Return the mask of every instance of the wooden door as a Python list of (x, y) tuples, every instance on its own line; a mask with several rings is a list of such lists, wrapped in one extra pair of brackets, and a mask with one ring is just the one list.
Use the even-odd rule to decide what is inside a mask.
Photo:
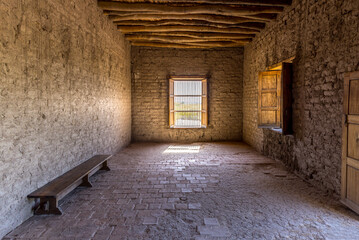
[(343, 131), (342, 172), (342, 185), (341, 194), (343, 203), (354, 211), (359, 213), (359, 72), (345, 74), (344, 93), (344, 104), (343, 127)]

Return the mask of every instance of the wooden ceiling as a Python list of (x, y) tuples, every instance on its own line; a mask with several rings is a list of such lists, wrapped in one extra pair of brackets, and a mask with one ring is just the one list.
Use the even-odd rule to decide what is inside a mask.
[(264, 28), (266, 23), (275, 19), (278, 13), (282, 12), (285, 6), (289, 6), (292, 0), (111, 0), (104, 0), (97, 3), (109, 18), (134, 46), (145, 46), (175, 48), (203, 48), (226, 47), (238, 47), (243, 46), (248, 43)]

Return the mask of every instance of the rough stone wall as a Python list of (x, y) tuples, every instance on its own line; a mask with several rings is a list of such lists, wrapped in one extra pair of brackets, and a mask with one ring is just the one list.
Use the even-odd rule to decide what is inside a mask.
[[(242, 100), (243, 48), (225, 49), (199, 50), (188, 50), (168, 49), (141, 47), (132, 47), (132, 140), (137, 141), (205, 141), (228, 140), (241, 140), (242, 134)], [(208, 86), (209, 95), (208, 99), (209, 115), (209, 126), (205, 129), (171, 129), (169, 126), (169, 92), (168, 75), (209, 75)]]
[(97, 1), (91, 0), (62, 1), (58, 0), (17, 0), (0, 0), (0, 185), (0, 238), (31, 215), (32, 202), (25, 197), (34, 190), (94, 155), (104, 153), (114, 153), (131, 141), (131, 89), (130, 46), (97, 6)]
[[(345, 72), (359, 71), (359, 1), (345, 0), (294, 0), (292, 6), (287, 8), (273, 23), (267, 25), (266, 29), (254, 39), (254, 41), (245, 47), (244, 60), (244, 97), (243, 101), (244, 111), (243, 121), (244, 127), (243, 137), (246, 142), (273, 158), (282, 160), (303, 176), (312, 181), (319, 184), (325, 189), (339, 193), (340, 187), (341, 139), (342, 128), (341, 124), (343, 97), (343, 76)], [(267, 129), (257, 129), (257, 92), (258, 72), (264, 71), (266, 67), (277, 63), (292, 56), (296, 56), (294, 63), (293, 92), (293, 114), (294, 136), (285, 136)]]

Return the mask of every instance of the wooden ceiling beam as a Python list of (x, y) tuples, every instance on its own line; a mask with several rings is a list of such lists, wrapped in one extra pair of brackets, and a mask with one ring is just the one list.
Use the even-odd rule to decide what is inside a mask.
[(105, 15), (117, 25), (117, 27), (134, 46), (144, 46), (174, 48), (206, 48), (229, 47), (241, 47), (248, 43), (264, 28), (266, 23), (276, 19), (278, 13), (281, 13), (285, 7), (291, 5), (292, 0), (111, 0), (99, 0), (98, 4), (103, 10)]
[(258, 30), (242, 28), (218, 28), (214, 27), (194, 26), (183, 26), (170, 25), (166, 26), (118, 26), (118, 29), (122, 31), (124, 33), (147, 32), (161, 32), (182, 31), (203, 32), (210, 32), (231, 33), (240, 33), (255, 34), (259, 32)]
[(218, 15), (202, 14), (185, 14), (181, 15), (171, 14), (172, 15), (166, 14), (151, 14), (143, 13), (139, 14), (117, 15), (117, 13), (113, 11), (107, 13), (111, 14), (108, 18), (114, 22), (129, 21), (152, 21), (173, 20), (171, 21), (178, 20), (194, 20), (211, 22), (215, 23), (230, 24), (236, 24), (248, 22), (268, 22), (274, 19), (272, 14), (261, 15), (260, 14), (258, 18), (257, 15), (252, 15), (251, 18), (245, 17), (235, 17)]
[(202, 46), (220, 47), (233, 47), (244, 46), (244, 44), (243, 42), (227, 41), (211, 41), (205, 42), (206, 41), (202, 42), (185, 42), (181, 44), (193, 45)]
[(192, 3), (213, 4), (220, 4), (239, 5), (249, 5), (270, 6), (287, 6), (291, 5), (292, 1), (293, 0), (112, 0), (117, 2), (132, 3)]
[(207, 48), (228, 47), (242, 47), (245, 45), (241, 43), (229, 42), (212, 42), (192, 43), (180, 43), (162, 42), (142, 41), (135, 41), (131, 43), (133, 44), (131, 45), (138, 46), (146, 46), (155, 47), (176, 48)]
[(131, 34), (127, 34), (124, 36), (128, 37), (145, 36), (170, 36), (187, 37), (203, 39), (203, 38), (208, 39), (226, 38), (233, 39), (250, 39), (256, 36), (254, 34), (250, 34), (222, 33), (199, 32), (197, 32), (175, 31), (177, 32), (156, 32), (154, 33), (150, 32), (146, 32)]
[(162, 20), (158, 21), (127, 21), (113, 22), (116, 24), (122, 26), (156, 26), (177, 25), (198, 26), (216, 27), (221, 28), (236, 27), (240, 27), (258, 30), (264, 29), (265, 25), (264, 23), (260, 23), (252, 22), (236, 24), (229, 24), (215, 23), (199, 20)]
[(203, 4), (192, 6), (179, 6), (167, 4), (138, 3), (131, 3), (111, 2), (99, 1), (98, 4), (103, 10), (126, 11), (133, 12), (137, 11), (162, 12), (169, 14), (216, 14), (233, 16), (237, 16), (250, 15), (264, 13), (279, 13), (283, 11), (283, 7), (273, 6), (238, 6), (238, 7), (222, 5)]
[(199, 49), (210, 48), (210, 47), (190, 45), (179, 44), (173, 43), (168, 43), (150, 42), (133, 42), (130, 44), (134, 46), (147, 47), (151, 47), (168, 48), (176, 48), (185, 49), (183, 48), (190, 49)]
[(168, 36), (148, 35), (133, 35), (131, 36), (126, 36), (126, 39), (130, 41), (151, 41), (172, 42), (178, 43), (191, 42), (225, 42), (227, 41), (239, 43), (243, 43), (243, 44), (251, 42), (251, 38), (242, 39), (228, 38), (196, 38), (184, 36)]
[(266, 13), (247, 15), (239, 16), (235, 16), (215, 14), (180, 14), (172, 13), (174, 14), (169, 14), (165, 12), (148, 12), (144, 11), (140, 12), (131, 12), (111, 11), (105, 10), (104, 13), (105, 15), (109, 15), (109, 19), (113, 21), (132, 20), (146, 20), (181, 19), (192, 19), (212, 21), (216, 21), (226, 23), (231, 21), (236, 23), (243, 22), (250, 22), (254, 20), (262, 22), (269, 22), (277, 18), (277, 13)]

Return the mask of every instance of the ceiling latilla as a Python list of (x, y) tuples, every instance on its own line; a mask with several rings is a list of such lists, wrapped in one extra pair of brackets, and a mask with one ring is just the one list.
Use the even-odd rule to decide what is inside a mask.
[(140, 46), (166, 47), (177, 48), (203, 48), (226, 47), (240, 47), (250, 42), (252, 38), (264, 28), (266, 23), (276, 18), (277, 14), (283, 11), (285, 6), (289, 6), (292, 0), (177, 0), (114, 0), (112, 1), (98, 1), (98, 4), (109, 18), (133, 45)]

